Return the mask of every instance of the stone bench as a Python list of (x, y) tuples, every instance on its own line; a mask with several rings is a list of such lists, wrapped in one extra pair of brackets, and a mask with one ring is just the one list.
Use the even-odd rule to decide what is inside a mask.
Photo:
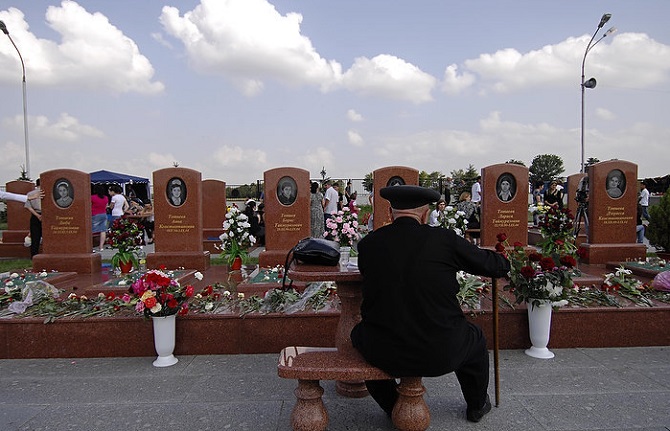
[[(359, 382), (365, 380), (380, 380), (397, 378), (369, 364), (355, 350), (343, 352), (335, 348), (303, 347), (292, 346), (284, 348), (280, 354), (278, 366), (278, 377), (298, 380), (298, 386), (295, 393), (297, 399), (291, 415), (293, 431), (325, 431), (328, 424), (328, 414), (322, 399), (323, 389), (320, 385), (319, 380), (335, 380), (343, 384), (346, 389), (346, 382)], [(422, 431), (428, 428), (430, 421), (430, 412), (423, 398), (425, 391), (421, 377), (400, 377), (400, 384), (398, 388), (399, 397), (392, 412), (392, 420), (395, 427), (402, 431)], [(368, 395), (366, 390), (352, 393), (347, 391), (346, 396), (361, 397)], [(338, 394), (347, 390), (338, 385)], [(353, 383), (352, 387), (360, 387), (360, 384)]]

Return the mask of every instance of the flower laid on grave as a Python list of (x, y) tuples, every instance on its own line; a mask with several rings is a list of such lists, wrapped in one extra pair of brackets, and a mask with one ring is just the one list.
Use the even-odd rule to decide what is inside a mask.
[(327, 239), (335, 241), (339, 243), (341, 247), (351, 247), (356, 241), (360, 239), (360, 235), (358, 231), (358, 218), (357, 214), (350, 211), (348, 207), (343, 208), (326, 220), (324, 236)]
[(617, 291), (619, 295), (641, 306), (653, 306), (653, 303), (646, 297), (645, 292), (651, 290), (650, 286), (631, 276), (633, 271), (620, 266), (615, 272), (606, 274), (602, 285), (601, 289), (605, 291)]
[(460, 270), (456, 275), (457, 280), (459, 284), (459, 292), (457, 293), (457, 297), (461, 306), (467, 306), (471, 311), (481, 308), (480, 301), (483, 294), (489, 291), (490, 287), (489, 284), (482, 277), (470, 274)]
[(138, 266), (137, 256), (137, 252), (143, 241), (143, 237), (144, 233), (143, 228), (137, 221), (122, 217), (117, 219), (113, 222), (107, 235), (106, 243), (118, 251), (112, 256), (111, 263), (113, 267), (118, 267), (122, 264), (126, 265), (130, 263), (136, 267)]
[(145, 317), (162, 317), (177, 314), (183, 315), (189, 312), (187, 302), (194, 294), (194, 289), (192, 285), (181, 286), (178, 281), (174, 279), (170, 272), (164, 272), (161, 270), (149, 270), (136, 280), (132, 285), (130, 289), (136, 300), (135, 309), (138, 313), (143, 313)]
[(578, 272), (575, 268), (577, 262), (573, 255), (554, 252), (547, 254), (534, 251), (527, 251), (521, 243), (515, 243), (511, 248), (504, 233), (499, 233), (497, 237), (496, 251), (504, 255), (510, 261), (511, 267), (509, 274), (509, 283), (504, 289), (514, 293), (517, 304), (525, 302), (538, 305), (543, 301), (549, 301), (553, 307), (559, 307), (567, 304), (567, 289), (573, 288), (573, 276)]
[(248, 254), (247, 248), (255, 244), (256, 240), (254, 236), (250, 234), (249, 230), (251, 226), (247, 217), (235, 204), (227, 210), (223, 224), (224, 233), (220, 237), (222, 242), (221, 249), (228, 265), (232, 267), (236, 259), (245, 260)]
[(465, 233), (467, 229), (468, 221), (465, 216), (465, 212), (459, 210), (453, 206), (446, 206), (444, 211), (438, 215), (439, 226), (448, 229), (454, 230), (457, 235), (464, 237)]

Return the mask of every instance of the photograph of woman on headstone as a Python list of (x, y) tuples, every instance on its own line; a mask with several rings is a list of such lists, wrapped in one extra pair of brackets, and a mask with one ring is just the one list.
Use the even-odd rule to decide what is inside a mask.
[(514, 197), (516, 190), (516, 182), (514, 177), (510, 174), (505, 173), (501, 175), (498, 179), (496, 189), (498, 197), (504, 202), (510, 201)]
[(615, 169), (608, 173), (607, 178), (606, 187), (607, 193), (610, 197), (615, 198), (621, 197), (625, 188), (625, 177), (622, 171)]
[(61, 208), (67, 208), (72, 204), (73, 200), (73, 192), (72, 187), (69, 181), (64, 179), (59, 179), (61, 180), (56, 181), (54, 189), (54, 197), (56, 200), (56, 204)]

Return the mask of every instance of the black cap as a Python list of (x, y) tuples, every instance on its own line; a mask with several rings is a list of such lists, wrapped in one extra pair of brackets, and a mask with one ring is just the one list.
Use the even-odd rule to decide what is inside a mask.
[(420, 207), (438, 201), (441, 197), (440, 193), (434, 190), (418, 186), (408, 185), (401, 185), (382, 188), (380, 192), (381, 197), (389, 201), (393, 209), (411, 209)]

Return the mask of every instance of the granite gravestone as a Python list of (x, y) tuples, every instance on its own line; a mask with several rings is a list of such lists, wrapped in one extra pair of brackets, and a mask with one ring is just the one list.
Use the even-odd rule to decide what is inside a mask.
[(259, 267), (266, 267), (278, 265), (284, 265), (287, 253), (302, 239), (310, 236), (310, 185), (309, 172), (298, 168), (283, 167), (265, 171), (264, 176), (265, 232), (265, 250), (259, 254)]
[(379, 189), (389, 186), (402, 185), (419, 185), (419, 171), (410, 167), (396, 166), (391, 166), (377, 169), (373, 173), (373, 229), (378, 229), (392, 222), (390, 212), (390, 205), (388, 201), (380, 196)]
[(222, 181), (212, 179), (202, 180), (202, 206), (203, 228), (203, 246), (205, 250), (211, 253), (218, 253), (221, 251), (215, 247), (222, 242), (219, 238), (223, 231), (222, 227), (226, 212), (226, 183)]
[(151, 269), (159, 268), (162, 264), (169, 269), (183, 268), (204, 271), (210, 267), (210, 253), (203, 248), (202, 182), (200, 172), (185, 168), (167, 168), (153, 172), (154, 198), (154, 215), (155, 225), (154, 236), (155, 252), (147, 255), (147, 267)]
[(100, 254), (92, 252), (91, 182), (89, 174), (81, 171), (65, 169), (46, 171), (40, 175), (41, 187), (44, 192), (44, 197), (41, 204), (42, 210), (42, 253), (33, 256), (33, 270), (38, 271), (44, 270), (51, 271), (72, 272), (92, 274), (101, 272), (102, 259)]
[(528, 227), (529, 177), (528, 168), (516, 164), (507, 163), (488, 166), (482, 169), (481, 180), (482, 196), (480, 222), (481, 226), (481, 245), (491, 247), (497, 243), (497, 234), (506, 233), (510, 244), (517, 242), (527, 247), (528, 241)]
[[(15, 201), (6, 201), (7, 229), (2, 232), (2, 241), (0, 244), (0, 256), (5, 257), (26, 258), (30, 258), (30, 248), (24, 246), (24, 239), (29, 233), (30, 214), (24, 207), (24, 203)], [(6, 183), (5, 191), (12, 193), (25, 195), (36, 188), (33, 183), (29, 181), (16, 180)]]
[(589, 184), (588, 218), (589, 222), (588, 241), (580, 245), (583, 255), (582, 261), (588, 264), (605, 264), (609, 262), (617, 262), (635, 259), (644, 259), (646, 255), (646, 245), (636, 243), (636, 222), (638, 198), (637, 193), (637, 165), (630, 162), (618, 160), (614, 160), (591, 165), (588, 170)]

